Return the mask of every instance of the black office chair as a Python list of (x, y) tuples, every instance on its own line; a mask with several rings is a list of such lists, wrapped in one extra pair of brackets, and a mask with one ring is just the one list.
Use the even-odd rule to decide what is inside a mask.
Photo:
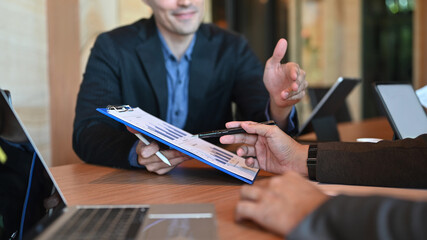
[[(310, 103), (312, 107), (313, 110), (316, 106), (327, 92), (328, 92), (329, 88), (330, 87), (308, 87), (307, 90), (310, 99)], [(352, 121), (352, 118), (348, 109), (348, 108), (346, 101), (337, 111), (335, 114), (336, 121), (337, 123), (342, 122), (348, 122)]]

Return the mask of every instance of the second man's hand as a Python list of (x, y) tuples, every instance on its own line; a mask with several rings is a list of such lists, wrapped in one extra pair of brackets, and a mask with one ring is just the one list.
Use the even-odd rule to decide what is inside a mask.
[[(241, 127), (249, 134), (243, 134), (227, 135), (220, 138), (220, 142), (223, 144), (245, 144), (237, 149), (237, 155), (242, 156), (249, 156), (246, 160), (246, 164), (251, 167), (256, 167), (269, 172), (281, 174), (289, 170), (297, 172), (304, 176), (308, 176), (307, 162), (308, 152), (308, 145), (301, 145), (281, 130), (276, 126), (272, 126), (250, 122), (241, 122), (236, 121), (225, 124), (227, 128)], [(250, 156), (255, 156), (255, 158)]]

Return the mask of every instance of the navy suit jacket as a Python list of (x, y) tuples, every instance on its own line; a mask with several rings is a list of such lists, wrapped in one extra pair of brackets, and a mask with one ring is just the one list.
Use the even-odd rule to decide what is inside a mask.
[[(166, 119), (168, 96), (165, 64), (154, 18), (141, 20), (132, 24), (99, 35), (92, 50), (78, 95), (73, 136), (73, 148), (80, 158), (86, 162), (117, 167), (129, 167), (128, 154), (136, 138), (126, 130), (124, 126), (96, 112), (96, 108), (117, 105), (127, 104), (133, 107), (139, 107), (147, 112), (164, 120)], [(219, 28), (211, 24), (202, 24), (198, 29), (190, 67), (189, 94), (189, 111), (184, 129), (192, 133), (224, 128), (227, 121), (233, 120), (232, 109), (232, 102), (236, 103), (239, 120), (266, 121), (265, 111), (269, 97), (262, 80), (263, 74), (263, 66), (250, 48), (247, 41), (240, 35)]]

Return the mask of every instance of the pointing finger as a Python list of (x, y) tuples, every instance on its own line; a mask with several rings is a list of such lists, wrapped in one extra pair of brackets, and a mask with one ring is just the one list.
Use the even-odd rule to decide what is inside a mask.
[(223, 144), (231, 144), (240, 143), (253, 145), (257, 141), (257, 137), (256, 135), (242, 134), (235, 134), (233, 135), (227, 135), (223, 136), (220, 138), (220, 142)]
[(270, 59), (272, 64), (280, 64), (281, 61), (284, 57), (286, 53), (287, 49), (287, 42), (284, 38), (280, 39), (276, 45), (275, 49), (274, 49), (272, 57)]
[[(257, 134), (257, 135), (266, 137), (270, 131), (274, 131), (279, 128), (278, 127), (264, 124), (256, 123), (247, 123), (245, 122), (241, 124), (242, 128), (248, 133), (253, 134)], [(250, 135), (248, 136), (252, 136), (254, 135)], [(239, 135), (238, 133), (237, 135)], [(249, 142), (248, 144), (250, 144)]]

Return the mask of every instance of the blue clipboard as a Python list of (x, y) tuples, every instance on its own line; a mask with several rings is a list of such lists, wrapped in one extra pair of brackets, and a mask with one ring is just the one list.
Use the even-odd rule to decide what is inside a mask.
[[(252, 184), (259, 172), (259, 169), (247, 167), (244, 162), (244, 159), (229, 151), (219, 147), (202, 139), (199, 139), (181, 129), (151, 115), (138, 108), (133, 108), (127, 105), (121, 106), (109, 106), (106, 108), (96, 108), (97, 111), (151, 138), (202, 162), (232, 176), (247, 183)], [(200, 148), (194, 148), (194, 145), (200, 146)], [(148, 118), (145, 122), (143, 118)]]

